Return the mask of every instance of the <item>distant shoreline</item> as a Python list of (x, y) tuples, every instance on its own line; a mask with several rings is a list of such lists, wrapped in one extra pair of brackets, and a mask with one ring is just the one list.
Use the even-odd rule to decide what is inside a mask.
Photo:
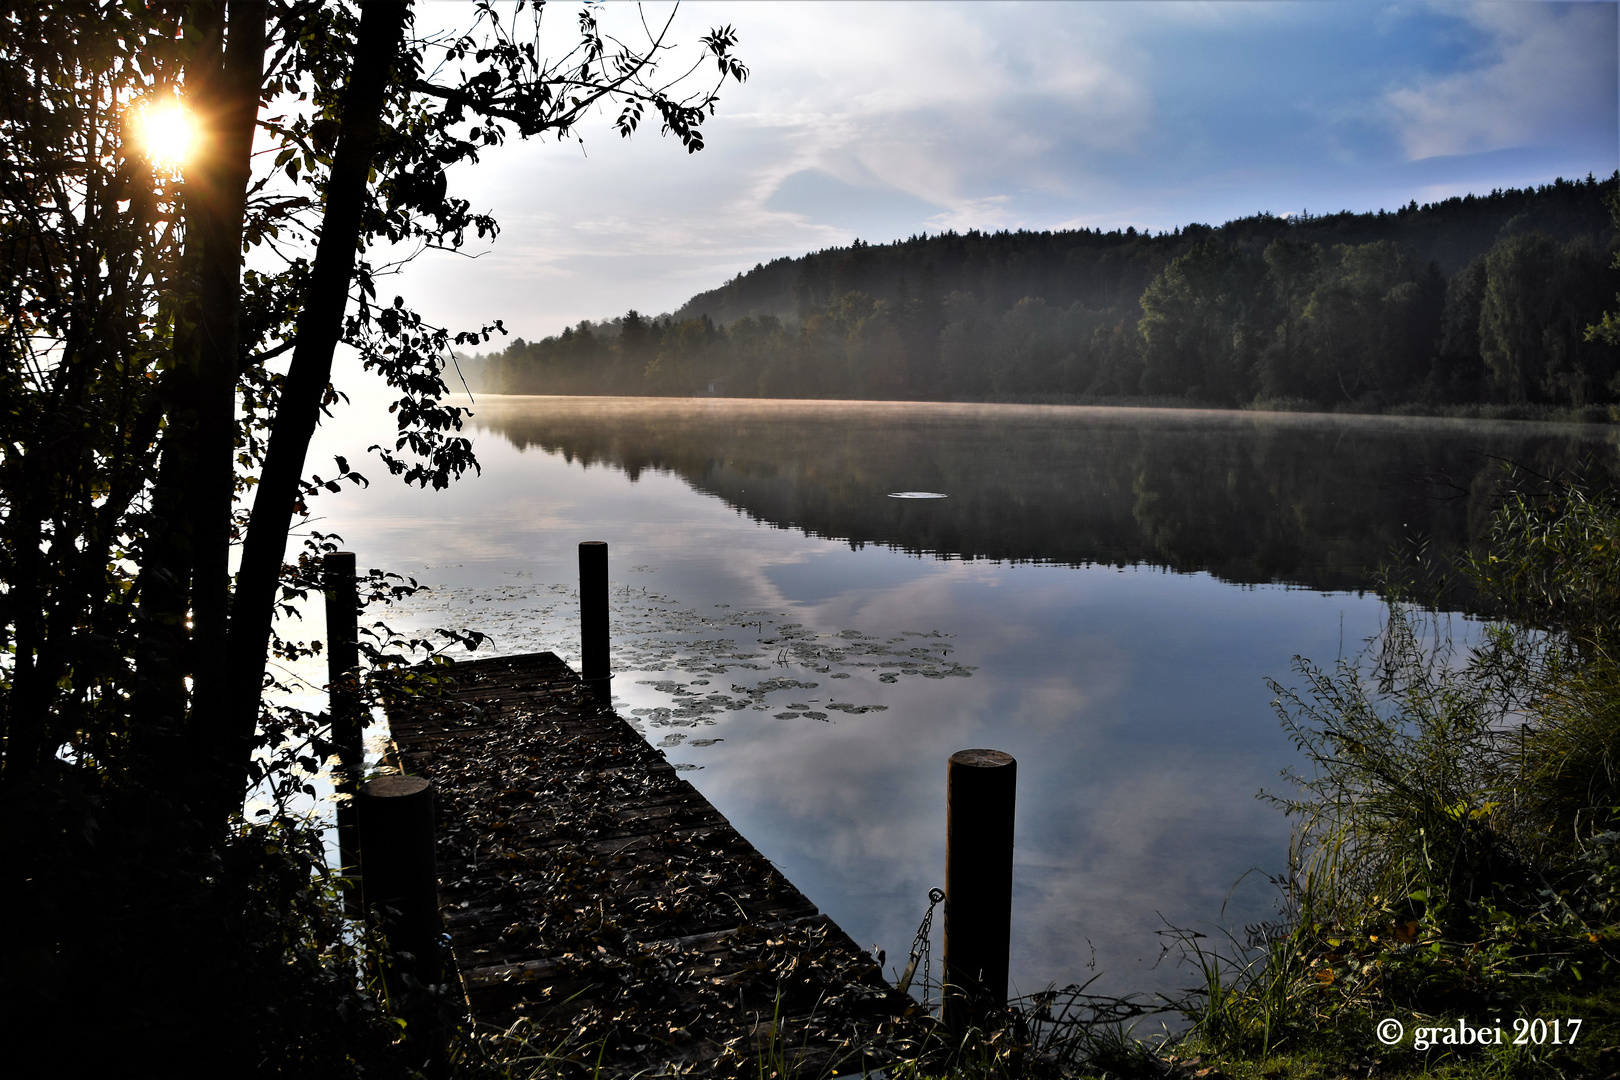
[(765, 397), (753, 395), (624, 393), (616, 394), (557, 393), (553, 394), (514, 393), (473, 388), (472, 395), (500, 397), (617, 397), (677, 400), (870, 402), (897, 405), (944, 404), (990, 404), (1171, 409), (1240, 413), (1261, 412), (1355, 416), (1620, 425), (1620, 404), (1597, 404), (1579, 407), (1539, 404), (1457, 403), (1429, 405), (1407, 402), (1386, 406), (1358, 403), (1338, 403), (1330, 406), (1296, 399), (1260, 400), (1238, 407), (1174, 396), (1103, 397), (1065, 394), (1033, 394), (974, 397), (897, 399), (858, 397)]

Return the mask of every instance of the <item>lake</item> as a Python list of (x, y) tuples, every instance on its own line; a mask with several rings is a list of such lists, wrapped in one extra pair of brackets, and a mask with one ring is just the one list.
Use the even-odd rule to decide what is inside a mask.
[[(321, 497), (319, 530), (339, 532), (361, 563), (413, 576), (434, 588), (390, 617), (400, 627), (462, 626), (488, 633), (495, 653), (551, 649), (577, 660), (577, 542), (610, 543), (616, 705), (769, 859), (859, 942), (886, 949), (889, 969), (901, 966), (932, 887), (943, 883), (945, 759), (963, 747), (1000, 748), (1019, 760), (1012, 971), (1018, 993), (1101, 975), (1098, 990), (1170, 990), (1198, 981), (1159, 955), (1167, 926), (1234, 929), (1273, 916), (1276, 892), (1265, 876), (1285, 870), (1290, 823), (1257, 792), (1289, 790), (1279, 771), (1298, 762), (1278, 723), (1267, 678), (1296, 685), (1295, 656), (1326, 664), (1358, 654), (1382, 621), (1375, 570), (1401, 548), (1441, 562), (1482, 526), (1501, 459), (1547, 471), (1615, 457), (1613, 430), (1597, 426), (1078, 407), (736, 400), (482, 397), (470, 427), (484, 471), (442, 492), (403, 489), (378, 470), (370, 491)], [(362, 459), (366, 433), (339, 426), (323, 434), (321, 447)]]

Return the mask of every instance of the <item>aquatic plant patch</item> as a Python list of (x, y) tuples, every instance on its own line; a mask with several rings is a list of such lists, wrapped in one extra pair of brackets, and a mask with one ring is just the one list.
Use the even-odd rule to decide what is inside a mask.
[[(905, 678), (969, 678), (976, 667), (951, 659), (953, 636), (937, 630), (906, 630), (888, 636), (856, 629), (822, 630), (807, 627), (785, 612), (735, 609), (723, 603), (703, 611), (647, 589), (616, 583), (610, 589), (610, 629), (613, 667), (618, 676), (654, 675), (632, 681), (666, 700), (625, 710), (634, 721), (652, 728), (692, 728), (713, 724), (719, 715), (751, 711), (769, 714), (773, 719), (836, 722), (830, 714), (861, 715), (885, 711), (888, 705), (848, 700), (821, 680), (848, 680), (865, 672), (887, 685)], [(578, 591), (572, 584), (545, 584), (514, 575), (514, 582), (496, 587), (432, 587), (401, 605), (398, 624), (437, 624), (449, 618), (489, 636), (479, 655), (509, 655), (550, 650), (567, 659), (577, 659), (579, 638)], [(726, 688), (708, 689), (719, 676), (726, 676)], [(691, 739), (685, 745), (702, 746), (720, 741)], [(778, 696), (791, 693), (797, 698), (783, 703)], [(824, 691), (814, 698), (797, 692)]]

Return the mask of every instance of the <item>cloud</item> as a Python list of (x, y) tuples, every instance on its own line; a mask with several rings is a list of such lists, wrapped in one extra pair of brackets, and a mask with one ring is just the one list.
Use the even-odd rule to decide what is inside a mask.
[[(709, 25), (735, 24), (752, 77), (724, 87), (701, 154), (689, 155), (651, 126), (621, 141), (606, 114), (581, 127), (585, 144), (513, 143), (450, 175), (453, 191), (501, 220), (503, 236), (477, 263), (431, 253), (410, 269), (410, 290), (431, 318), (460, 326), (499, 316), (527, 338), (625, 311), (662, 312), (756, 264), (863, 239), (874, 244), (944, 229), (1171, 228), (1196, 220), (1216, 223), (1262, 210), (1366, 210), (1402, 204), (1431, 186), (1450, 195), (1612, 170), (1616, 152), (1614, 5), (1281, 3), (1245, 4), (696, 4), (682, 5), (672, 36), (688, 48)], [(634, 5), (599, 8), (604, 23), (633, 31)], [(423, 16), (460, 17), (461, 5), (424, 5)]]
[(1098, 11), (1070, 5), (987, 9), (978, 6), (929, 5), (926, 18), (912, 5), (783, 5), (750, 9), (760, 42), (756, 76), (737, 119), (755, 132), (772, 131), (796, 149), (765, 168), (762, 177), (774, 197), (777, 188), (812, 171), (889, 200), (896, 191), (947, 213), (1028, 184), (1057, 184), (1068, 169), (1054, 166), (1052, 154), (1075, 142), (1099, 150), (1125, 150), (1148, 126), (1152, 113), (1145, 85), (1127, 68), (1134, 55)]
[(1461, 17), (1489, 35), (1492, 44), (1476, 65), (1450, 74), (1430, 77), (1390, 92), (1385, 99), (1405, 150), (1410, 159), (1478, 153), (1522, 146), (1586, 140), (1605, 118), (1591, 115), (1594, 108), (1606, 111), (1606, 128), (1612, 140), (1616, 125), (1617, 28), (1615, 4), (1488, 4), (1454, 9)]

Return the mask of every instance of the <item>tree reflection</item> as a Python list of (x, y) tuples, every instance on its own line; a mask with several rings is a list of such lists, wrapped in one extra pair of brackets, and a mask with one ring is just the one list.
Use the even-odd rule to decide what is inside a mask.
[[(1614, 437), (1604, 428), (1512, 423), (1157, 410), (957, 405), (631, 399), (515, 398), (482, 405), (474, 422), (524, 450), (534, 447), (583, 464), (607, 464), (635, 479), (645, 470), (667, 471), (762, 522), (860, 546), (869, 543), (942, 558), (1156, 566), (1182, 573), (1204, 572), (1237, 584), (1284, 583), (1320, 590), (1363, 590), (1376, 586), (1378, 569), (1401, 551), (1420, 552), (1429, 565), (1442, 567), (1475, 536), (1488, 515), (1503, 460), (1546, 475), (1615, 461)], [(887, 494), (908, 489), (947, 493), (946, 500), (890, 499)]]

